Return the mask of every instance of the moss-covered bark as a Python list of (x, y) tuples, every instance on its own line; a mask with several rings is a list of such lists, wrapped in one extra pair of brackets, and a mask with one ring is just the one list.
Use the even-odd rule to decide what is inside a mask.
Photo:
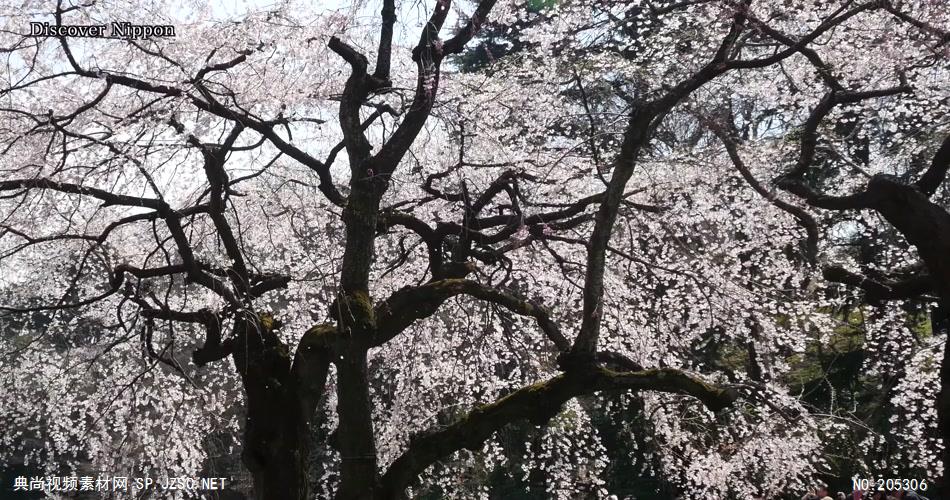
[(715, 387), (680, 371), (671, 369), (659, 369), (634, 372), (615, 372), (607, 369), (591, 367), (587, 370), (564, 373), (551, 379), (524, 387), (492, 403), (476, 407), (467, 415), (443, 429), (417, 436), (410, 440), (409, 449), (394, 462), (382, 478), (380, 487), (383, 498), (401, 498), (405, 496), (405, 489), (415, 477), (433, 463), (460, 449), (479, 449), (484, 441), (500, 428), (513, 422), (526, 421), (536, 425), (545, 423), (557, 414), (564, 403), (572, 398), (605, 390), (636, 390), (645, 389), (688, 394), (698, 398), (711, 410), (719, 410), (733, 403), (739, 397), (734, 391)]
[(309, 434), (314, 410), (326, 380), (330, 357), (325, 341), (333, 330), (325, 325), (306, 332), (292, 363), (287, 346), (278, 338), (279, 321), (266, 313), (256, 317), (250, 316), (240, 321), (236, 331), (236, 343), (232, 355), (236, 368), (241, 376), (247, 399), (247, 415), (245, 423), (245, 439), (242, 459), (253, 477), (255, 496), (258, 500), (301, 500), (309, 498), (308, 483)]

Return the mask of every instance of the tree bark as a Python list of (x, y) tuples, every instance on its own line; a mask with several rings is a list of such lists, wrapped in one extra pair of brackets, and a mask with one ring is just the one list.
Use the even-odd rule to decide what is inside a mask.
[[(945, 209), (929, 200), (925, 193), (915, 186), (904, 184), (889, 176), (875, 176), (868, 186), (867, 193), (871, 196), (873, 208), (892, 225), (916, 248), (930, 275), (934, 289), (940, 299), (940, 306), (932, 317), (933, 334), (947, 333), (947, 313), (950, 302), (950, 214)], [(938, 427), (944, 446), (942, 457), (944, 468), (943, 477), (938, 479), (942, 490), (946, 492), (950, 483), (950, 417), (950, 335), (944, 347), (944, 356), (940, 371), (940, 391), (937, 398)]]
[(950, 492), (950, 473), (948, 469), (950, 465), (950, 302), (944, 297), (940, 306), (932, 317), (933, 334), (941, 333), (948, 336), (944, 346), (943, 360), (940, 372), (940, 391), (937, 398), (938, 427), (944, 446), (942, 457), (944, 475), (941, 480), (939, 493), (946, 498)]
[(276, 335), (279, 323), (267, 314), (241, 320), (236, 331), (236, 344), (232, 356), (245, 388), (247, 404), (244, 447), (241, 457), (253, 478), (255, 500), (304, 500), (309, 498), (309, 464), (310, 446), (309, 433), (316, 405), (327, 377), (329, 358), (326, 354), (325, 335), (333, 327), (317, 327), (308, 331), (300, 342), (296, 356), (292, 362), (287, 348)]
[(375, 437), (372, 419), (372, 405), (370, 399), (367, 360), (365, 348), (344, 355), (344, 359), (336, 362), (338, 377), (338, 405), (339, 425), (337, 434), (341, 456), (341, 482), (335, 497), (340, 500), (369, 500), (374, 498), (378, 474)]
[(288, 411), (285, 398), (278, 397), (268, 398), (257, 399), (256, 405), (249, 397), (249, 408), (245, 434), (245, 445), (242, 458), (253, 478), (255, 500), (305, 500), (309, 498), (309, 429), (297, 417), (296, 412)]

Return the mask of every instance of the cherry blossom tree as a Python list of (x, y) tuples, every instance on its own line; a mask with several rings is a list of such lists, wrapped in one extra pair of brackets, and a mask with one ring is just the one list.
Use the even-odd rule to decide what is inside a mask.
[[(940, 450), (911, 456), (932, 481), (944, 473), (948, 428), (946, 343), (949, 225), (944, 182), (950, 163), (946, 108), (950, 14), (935, 0), (754, 2), (749, 0), (520, 2), (357, 3), (326, 10), (292, 3), (222, 19), (209, 4), (65, 1), (5, 7), (0, 39), (5, 65), (0, 101), (0, 261), (4, 333), (2, 442), (12, 448), (26, 434), (49, 444), (33, 458), (54, 464), (82, 459), (130, 473), (199, 473), (207, 457), (201, 441), (235, 434), (257, 498), (401, 498), (425, 494), (483, 498), (490, 493), (478, 470), (513, 469), (541, 476), (551, 497), (605, 496), (606, 446), (594, 422), (604, 408), (637, 409), (627, 434), (650, 435), (649, 464), (687, 497), (712, 498), (802, 490), (828, 467), (821, 441), (838, 430), (836, 416), (815, 411), (788, 390), (789, 356), (834, 331), (840, 298), (861, 290), (869, 302), (906, 299), (936, 305), (925, 347), (897, 342), (907, 318), (885, 308), (866, 329), (913, 363), (894, 388), (894, 399), (925, 415), (902, 423), (907, 442)], [(138, 40), (28, 36), (29, 21), (84, 26), (129, 18), (176, 28), (176, 37)], [(888, 246), (856, 272), (839, 243), (873, 234)], [(509, 51), (491, 50), (479, 65), (468, 62), (487, 22), (494, 34), (516, 25)], [(519, 425), (537, 429), (536, 438), (520, 451), (498, 437)]]

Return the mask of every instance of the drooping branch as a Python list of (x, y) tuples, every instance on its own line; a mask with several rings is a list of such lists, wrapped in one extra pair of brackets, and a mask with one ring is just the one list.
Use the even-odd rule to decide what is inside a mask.
[[(108, 86), (117, 85), (135, 90), (172, 98), (184, 98), (198, 109), (238, 123), (259, 133), (269, 141), (279, 150), (314, 171), (320, 179), (318, 187), (328, 200), (339, 207), (345, 205), (345, 199), (333, 182), (329, 167), (322, 162), (282, 138), (275, 132), (273, 124), (258, 119), (241, 110), (237, 111), (221, 103), (204, 85), (201, 81), (205, 74), (218, 68), (232, 68), (246, 60), (246, 53), (219, 65), (211, 65), (201, 70), (191, 82), (199, 91), (199, 95), (195, 95), (175, 86), (164, 84), (155, 84), (136, 77), (100, 69), (92, 70), (82, 67), (73, 55), (66, 37), (58, 37), (65, 56), (75, 72), (71, 73), (86, 78), (105, 81)], [(62, 14), (69, 11), (57, 8), (55, 16), (57, 25), (62, 26)]]
[(461, 449), (478, 450), (491, 435), (508, 424), (526, 420), (536, 425), (543, 424), (557, 414), (563, 404), (573, 398), (602, 391), (650, 390), (689, 395), (697, 398), (711, 410), (718, 411), (730, 405), (739, 397), (733, 389), (716, 387), (679, 370), (661, 369), (626, 372), (617, 372), (601, 368), (586, 371), (570, 372), (518, 390), (490, 404), (478, 407), (451, 425), (411, 438), (408, 449), (393, 462), (382, 478), (381, 487), (384, 498), (404, 498), (406, 488), (416, 476), (434, 463)]
[(796, 221), (806, 232), (805, 256), (809, 263), (815, 264), (817, 260), (819, 232), (818, 226), (813, 216), (804, 209), (778, 198), (775, 193), (769, 190), (759, 182), (745, 164), (738, 152), (734, 129), (727, 131), (717, 122), (711, 120), (707, 122), (710, 128), (723, 144), (731, 161), (743, 178), (754, 191), (778, 208), (792, 215)]
[(468, 295), (503, 307), (517, 314), (534, 318), (543, 332), (559, 351), (564, 352), (570, 348), (570, 343), (561, 331), (557, 323), (552, 319), (549, 311), (541, 305), (518, 296), (514, 292), (499, 290), (468, 279), (444, 279), (416, 287), (407, 287), (396, 292), (386, 300), (376, 306), (377, 333), (374, 345), (381, 345), (399, 334), (416, 321), (431, 316), (445, 300), (458, 295)]

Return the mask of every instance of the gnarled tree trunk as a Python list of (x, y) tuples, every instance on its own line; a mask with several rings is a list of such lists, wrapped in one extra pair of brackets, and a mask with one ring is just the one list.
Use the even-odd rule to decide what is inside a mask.
[(307, 332), (299, 345), (297, 354), (292, 362), (287, 348), (276, 335), (280, 325), (267, 315), (240, 321), (232, 356), (246, 391), (247, 413), (242, 459), (253, 477), (255, 499), (260, 500), (304, 500), (309, 498), (309, 479), (310, 431), (317, 401), (327, 378), (328, 357), (321, 354), (324, 346), (319, 343), (321, 336), (332, 328), (318, 327)]

